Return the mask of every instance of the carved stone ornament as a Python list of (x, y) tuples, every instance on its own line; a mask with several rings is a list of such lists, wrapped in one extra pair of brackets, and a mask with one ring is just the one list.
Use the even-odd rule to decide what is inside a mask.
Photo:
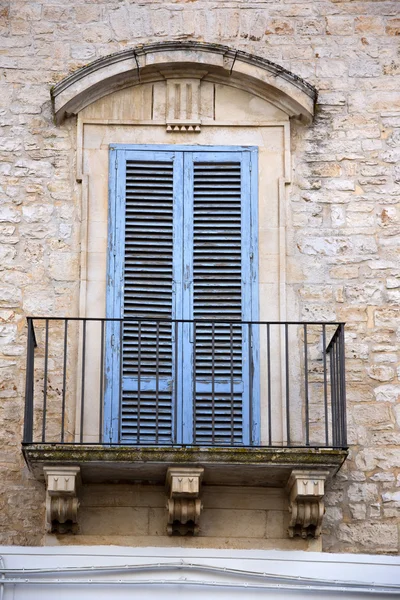
[(325, 510), (324, 503), (324, 488), (326, 479), (329, 475), (329, 471), (310, 471), (297, 469), (292, 471), (287, 484), (287, 489), (289, 493), (289, 511), (291, 514), (291, 518), (289, 526), (289, 536), (292, 537), (298, 535), (305, 539), (309, 536), (317, 538), (321, 533), (322, 521)]
[(199, 497), (201, 488), (201, 483), (204, 471), (204, 468), (176, 468), (170, 467), (167, 472), (166, 483), (169, 498), (167, 502), (168, 520), (167, 531), (169, 535), (196, 535), (200, 532), (198, 524), (202, 508), (202, 504)]
[(184, 78), (180, 79), (168, 79), (166, 89), (166, 105), (167, 109), (166, 120), (166, 132), (194, 132), (199, 133), (201, 124), (200, 115), (200, 80), (192, 78)]
[(79, 505), (79, 501), (77, 497), (77, 487), (80, 474), (80, 467), (74, 467), (67, 466), (63, 467), (44, 467), (44, 473), (47, 485), (46, 504), (46, 531), (49, 533), (76, 533), (78, 529), (77, 520), (77, 516)]

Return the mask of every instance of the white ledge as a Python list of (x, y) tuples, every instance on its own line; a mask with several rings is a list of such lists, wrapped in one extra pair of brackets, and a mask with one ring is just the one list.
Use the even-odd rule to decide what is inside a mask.
[(266, 59), (220, 45), (196, 42), (167, 42), (141, 46), (113, 54), (97, 60), (79, 69), (55, 85), (51, 92), (52, 96), (56, 121), (61, 122), (65, 117), (76, 114), (91, 103), (112, 92), (127, 87), (147, 82), (163, 80), (182, 74), (192, 74), (201, 69), (201, 77), (251, 91), (257, 95), (271, 101), (291, 117), (307, 122), (312, 121), (317, 92), (313, 86), (284, 68)]

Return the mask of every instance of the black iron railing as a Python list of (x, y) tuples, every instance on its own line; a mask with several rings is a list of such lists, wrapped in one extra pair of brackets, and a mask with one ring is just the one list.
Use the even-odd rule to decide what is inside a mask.
[(242, 446), (346, 448), (345, 364), (344, 324), (316, 322), (245, 322), (217, 320), (206, 321), (93, 319), (29, 317), (27, 321), (27, 348), (24, 444), (56, 444)]

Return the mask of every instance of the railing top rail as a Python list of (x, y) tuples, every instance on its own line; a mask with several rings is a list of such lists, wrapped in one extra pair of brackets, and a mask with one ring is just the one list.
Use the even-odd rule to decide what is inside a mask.
[(137, 317), (138, 318), (119, 318), (97, 317), (64, 317), (28, 316), (25, 318), (29, 321), (83, 321), (106, 322), (135, 322), (186, 323), (210, 323), (233, 324), (266, 325), (299, 325), (342, 326), (347, 322), (337, 321), (258, 321), (240, 320), (218, 319), (211, 318), (207, 319), (177, 319)]

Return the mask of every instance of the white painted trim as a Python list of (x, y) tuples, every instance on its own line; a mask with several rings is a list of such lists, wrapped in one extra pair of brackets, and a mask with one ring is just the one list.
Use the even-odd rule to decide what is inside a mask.
[(79, 598), (92, 599), (107, 598), (118, 590), (118, 598), (159, 598), (161, 589), (164, 599), (175, 598), (178, 592), (181, 597), (200, 598), (231, 598), (233, 593), (246, 600), (257, 597), (262, 589), (263, 598), (284, 598), (306, 599), (318, 592), (326, 599), (355, 597), (400, 598), (400, 586), (398, 577), (400, 557), (298, 552), (241, 550), (213, 550), (181, 548), (132, 548), (105, 546), (71, 546), (46, 548), (0, 547), (0, 574), (6, 582), (4, 586), (4, 600), (34, 598), (43, 600), (54, 598), (55, 588), (59, 600), (71, 597), (79, 591)]

